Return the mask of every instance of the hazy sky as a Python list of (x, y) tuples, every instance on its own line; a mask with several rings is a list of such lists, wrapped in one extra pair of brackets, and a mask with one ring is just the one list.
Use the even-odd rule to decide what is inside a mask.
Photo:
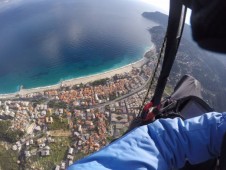
[[(166, 14), (170, 13), (169, 12), (169, 0), (140, 0), (140, 1), (151, 4), (152, 5), (156, 7), (156, 9), (162, 10), (160, 11)], [(12, 3), (12, 4), (20, 2), (22, 0), (0, 0), (0, 8), (1, 6), (4, 7), (4, 4)], [(186, 21), (186, 23), (190, 24), (190, 18), (191, 12), (192, 11), (188, 10)]]
[(161, 11), (162, 9), (164, 13), (168, 13), (169, 9), (169, 0), (141, 0), (141, 1), (152, 4), (153, 6), (157, 6), (156, 7), (161, 9)]
[[(168, 14), (169, 12), (169, 0), (140, 0), (146, 3), (149, 3), (153, 5), (154, 6), (156, 6), (156, 8), (162, 10), (162, 12), (165, 12), (163, 13)], [(186, 22), (186, 23), (190, 24), (190, 20), (191, 10), (189, 9), (187, 13)]]

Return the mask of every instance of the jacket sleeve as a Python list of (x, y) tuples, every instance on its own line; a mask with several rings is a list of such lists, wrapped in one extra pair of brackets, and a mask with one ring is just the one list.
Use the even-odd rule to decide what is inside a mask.
[(179, 118), (171, 119), (163, 119), (157, 120), (153, 123), (135, 129), (111, 144), (97, 152), (83, 159), (76, 162), (67, 169), (72, 170), (89, 170), (105, 170), (109, 169), (120, 170), (130, 170), (135, 169), (146, 170), (144, 169), (153, 170), (166, 170), (174, 168), (178, 169), (184, 166), (186, 159), (192, 164), (196, 164), (213, 158), (219, 156), (222, 141), (224, 134), (226, 131), (226, 113), (219, 113), (211, 112), (198, 117), (193, 118), (183, 121)]

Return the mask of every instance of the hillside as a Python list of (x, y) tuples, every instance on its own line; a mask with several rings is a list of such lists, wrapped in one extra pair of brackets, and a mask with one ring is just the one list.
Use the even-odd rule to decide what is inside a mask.
[[(185, 74), (191, 75), (200, 81), (203, 87), (203, 96), (206, 101), (217, 111), (225, 111), (226, 107), (224, 103), (224, 99), (226, 98), (226, 80), (224, 75), (226, 70), (224, 65), (220, 61), (216, 59), (216, 56), (206, 51), (202, 50), (193, 42), (192, 42), (190, 26), (186, 25), (178, 52), (176, 58), (175, 62), (170, 75), (168, 84), (175, 86), (176, 82)], [(159, 12), (145, 12), (141, 16), (156, 22), (160, 25), (155, 27), (148, 29), (152, 36), (152, 40), (157, 47), (158, 50), (161, 46), (166, 29), (168, 16)]]

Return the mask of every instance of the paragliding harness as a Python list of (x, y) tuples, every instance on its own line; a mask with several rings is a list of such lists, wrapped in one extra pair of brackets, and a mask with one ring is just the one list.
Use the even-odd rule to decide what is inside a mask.
[[(194, 78), (186, 74), (177, 84), (172, 94), (161, 102), (158, 106), (154, 107), (152, 102), (147, 103), (144, 107), (142, 113), (138, 116), (132, 121), (128, 130), (126, 133), (137, 127), (151, 123), (158, 119), (163, 118), (172, 118), (179, 117), (184, 120), (190, 118), (201, 115), (205, 113), (215, 111), (202, 99), (201, 92), (201, 86), (199, 82)], [(199, 164), (192, 165), (187, 161), (184, 167), (179, 170), (203, 170), (201, 169), (210, 170), (226, 170), (226, 164), (225, 160), (226, 156), (226, 145), (222, 145), (221, 153), (221, 157), (219, 159), (215, 158)], [(225, 134), (223, 143), (226, 143), (226, 136)]]
[[(192, 8), (192, 1), (170, 0), (170, 7), (167, 31), (164, 40), (159, 56), (156, 68), (155, 68), (148, 90), (147, 94), (143, 102), (143, 107), (137, 117), (132, 121), (128, 130), (126, 133), (136, 127), (144, 125), (151, 123), (157, 119), (164, 118), (172, 118), (179, 117), (184, 120), (193, 117), (201, 115), (205, 113), (213, 111), (213, 109), (202, 99), (201, 92), (201, 86), (199, 82), (194, 78), (186, 74), (177, 84), (175, 88), (173, 93), (168, 97), (161, 102), (162, 95), (164, 91), (170, 71), (174, 62), (183, 31), (186, 14), (187, 7)], [(195, 165), (190, 165), (188, 161), (181, 170), (198, 170), (202, 169), (209, 170), (216, 170), (216, 168), (222, 170), (226, 170), (226, 136), (225, 134), (221, 151), (221, 157), (219, 162), (217, 158)], [(210, 44), (203, 41), (204, 36), (198, 36), (203, 34), (199, 31), (200, 25), (197, 21), (199, 15), (193, 15), (192, 22), (193, 36), (200, 46), (213, 51), (218, 51), (222, 52), (226, 51), (225, 44), (221, 45), (221, 50), (215, 46)], [(156, 72), (162, 56), (163, 56), (162, 68), (160, 73), (152, 100), (145, 105), (145, 101), (151, 88), (153, 84)], [(218, 0), (219, 2), (225, 6), (225, 2), (222, 0)], [(210, 33), (206, 31), (206, 36), (210, 35), (213, 40), (212, 34), (207, 34)], [(225, 31), (221, 31), (220, 34), (225, 35)], [(203, 14), (204, 18), (206, 10), (204, 10)], [(195, 7), (193, 7), (196, 11), (199, 9)], [(221, 28), (226, 27), (224, 24)], [(195, 3), (199, 4), (197, 1)]]
[(136, 127), (144, 125), (151, 123), (157, 119), (164, 118), (172, 118), (179, 117), (184, 120), (190, 118), (202, 115), (203, 114), (209, 112), (214, 111), (203, 99), (201, 94), (201, 90), (202, 90), (200, 82), (191, 76), (187, 75), (186, 75), (182, 77), (182, 78), (177, 84), (173, 92), (170, 96), (165, 98), (158, 106), (154, 106), (152, 102), (147, 103), (144, 107), (141, 113), (131, 122), (130, 126), (129, 131)]

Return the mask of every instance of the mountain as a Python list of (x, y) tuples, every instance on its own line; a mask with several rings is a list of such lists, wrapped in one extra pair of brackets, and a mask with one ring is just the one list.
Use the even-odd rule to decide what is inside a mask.
[[(166, 29), (167, 27), (168, 21), (168, 17), (167, 15), (157, 11), (155, 12), (146, 12), (142, 13), (142, 16), (147, 19), (151, 20), (157, 23)], [(192, 39), (190, 26), (186, 24), (185, 24), (184, 28), (184, 32), (183, 33), (185, 38), (186, 36), (186, 39), (192, 42), (193, 41)]]
[[(192, 39), (190, 26), (186, 24), (185, 26), (183, 35), (177, 55), (170, 75), (168, 83), (174, 87), (176, 83), (183, 75), (187, 74), (191, 75), (201, 82), (203, 89), (202, 94), (205, 100), (217, 111), (226, 111), (226, 106), (224, 102), (226, 96), (226, 80), (224, 75), (226, 71), (224, 64), (217, 59), (217, 56), (212, 53), (210, 53), (201, 49), (196, 45)], [(168, 16), (159, 12), (144, 12), (142, 16), (155, 22), (160, 25), (149, 29), (150, 35), (151, 33), (153, 43), (155, 43), (158, 51), (161, 47), (161, 46), (166, 30), (167, 26)]]

